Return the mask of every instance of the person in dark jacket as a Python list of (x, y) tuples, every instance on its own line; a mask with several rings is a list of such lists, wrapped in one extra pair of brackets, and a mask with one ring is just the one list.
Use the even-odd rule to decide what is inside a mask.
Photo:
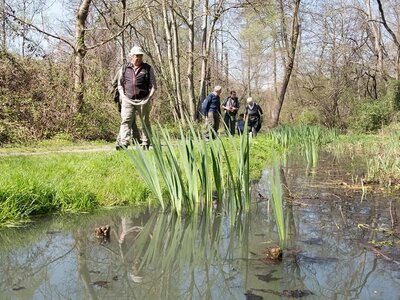
[(150, 120), (151, 100), (156, 89), (156, 82), (154, 72), (152, 67), (146, 63), (143, 62), (143, 51), (139, 46), (134, 46), (129, 53), (131, 60), (124, 68), (121, 68), (118, 84), (118, 89), (121, 99), (121, 114), (120, 139), (117, 143), (116, 149), (119, 150), (129, 145), (132, 127), (132, 122), (135, 122), (135, 114), (138, 113), (141, 121), (140, 140), (144, 149), (148, 149), (150, 142), (151, 129)]
[(258, 131), (260, 130), (261, 126), (261, 117), (263, 114), (263, 112), (260, 106), (255, 102), (254, 102), (252, 97), (247, 98), (247, 105), (245, 109), (245, 118), (247, 118), (248, 122), (249, 132), (253, 133), (252, 134), (252, 137), (255, 137)]
[(239, 135), (243, 134), (244, 130), (245, 122), (244, 118), (244, 114), (242, 112), (239, 116), (239, 118), (237, 122), (237, 130)]
[(226, 98), (222, 105), (223, 110), (225, 111), (224, 118), (224, 122), (226, 126), (227, 130), (232, 135), (236, 134), (235, 133), (235, 129), (236, 117), (239, 107), (239, 101), (237, 97), (236, 96), (236, 92), (231, 90), (230, 95), (230, 96)]
[(214, 139), (219, 127), (221, 110), (220, 95), (222, 90), (222, 86), (215, 86), (213, 92), (208, 95), (204, 100), (202, 104), (202, 112), (206, 120), (206, 129), (205, 138), (208, 139), (209, 137), (209, 131), (208, 126), (210, 126), (215, 132), (212, 133), (212, 138)]

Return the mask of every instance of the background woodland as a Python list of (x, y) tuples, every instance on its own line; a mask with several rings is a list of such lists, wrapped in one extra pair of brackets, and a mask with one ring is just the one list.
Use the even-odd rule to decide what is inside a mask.
[(35, 139), (45, 139), (63, 136), (72, 139), (96, 139), (113, 140), (119, 127), (119, 114), (110, 94), (111, 81), (119, 67), (126, 62), (128, 52), (133, 45), (140, 45), (146, 52), (145, 60), (154, 67), (158, 82), (158, 89), (152, 112), (152, 119), (172, 129), (180, 123), (200, 122), (199, 105), (216, 83), (223, 86), (223, 99), (232, 88), (238, 92), (243, 113), (247, 96), (251, 96), (264, 108), (264, 128), (290, 123), (310, 124), (360, 132), (373, 132), (388, 124), (397, 124), (400, 118), (400, 0), (178, 0), (133, 1), (87, 0), (58, 1), (30, 0), (0, 0), (0, 144), (25, 143)]

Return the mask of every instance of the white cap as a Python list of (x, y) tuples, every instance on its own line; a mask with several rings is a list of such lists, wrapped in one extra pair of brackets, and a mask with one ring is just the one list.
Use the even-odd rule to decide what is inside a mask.
[(144, 55), (144, 53), (141, 47), (137, 46), (133, 46), (135, 47), (132, 47), (129, 53), (129, 56), (138, 55)]
[(141, 283), (143, 281), (143, 277), (141, 276), (137, 276), (132, 273), (129, 273), (129, 276), (134, 283)]
[(247, 98), (247, 103), (252, 103), (253, 102), (253, 98), (252, 97), (248, 97), (250, 98)]
[(222, 90), (222, 87), (218, 85), (214, 87), (214, 91), (217, 92)]

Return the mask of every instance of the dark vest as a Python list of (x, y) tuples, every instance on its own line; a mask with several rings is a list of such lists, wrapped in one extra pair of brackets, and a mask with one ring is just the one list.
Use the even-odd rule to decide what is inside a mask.
[(259, 108), (258, 104), (256, 103), (255, 103), (252, 110), (250, 107), (250, 105), (247, 105), (247, 113), (249, 116), (250, 117), (260, 117)]
[(151, 66), (143, 62), (140, 67), (134, 71), (132, 64), (128, 64), (125, 69), (122, 80), (125, 95), (131, 99), (140, 99), (144, 98), (149, 95), (150, 91), (150, 70)]

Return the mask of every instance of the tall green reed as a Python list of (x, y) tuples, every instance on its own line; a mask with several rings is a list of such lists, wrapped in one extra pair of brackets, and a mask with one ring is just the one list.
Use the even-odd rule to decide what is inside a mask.
[(273, 210), (278, 231), (279, 238), (282, 249), (286, 244), (287, 234), (284, 217), (283, 199), (283, 195), (281, 179), (280, 174), (280, 165), (279, 158), (274, 151), (273, 154), (273, 171), (271, 179), (271, 184), (272, 200), (271, 202)]
[(303, 125), (301, 126), (283, 126), (275, 129), (269, 132), (268, 135), (271, 139), (285, 150), (295, 147), (300, 147), (301, 153), (305, 157), (307, 164), (316, 167), (319, 159), (319, 150), (322, 145), (330, 142), (337, 137), (337, 131), (331, 130), (317, 126), (307, 126)]
[[(249, 141), (247, 131), (240, 138), (240, 148), (236, 146), (237, 141), (231, 135), (228, 140), (233, 150), (228, 151), (224, 141), (209, 127), (210, 137), (214, 134), (216, 138), (205, 141), (189, 122), (189, 131), (185, 132), (180, 127), (180, 138), (173, 141), (169, 135), (168, 131), (159, 126), (159, 130), (155, 132), (151, 138), (151, 142), (153, 146), (153, 151), (144, 151), (136, 143), (136, 151), (127, 151), (139, 174), (149, 186), (152, 192), (160, 202), (164, 209), (167, 201), (173, 211), (181, 216), (183, 210), (190, 212), (196, 210), (201, 206), (205, 206), (211, 209), (213, 200), (221, 202), (226, 195), (234, 194), (234, 205), (236, 209), (241, 209), (244, 203), (250, 203), (249, 160)], [(212, 198), (215, 191), (216, 199)], [(167, 200), (164, 199), (167, 194)]]

